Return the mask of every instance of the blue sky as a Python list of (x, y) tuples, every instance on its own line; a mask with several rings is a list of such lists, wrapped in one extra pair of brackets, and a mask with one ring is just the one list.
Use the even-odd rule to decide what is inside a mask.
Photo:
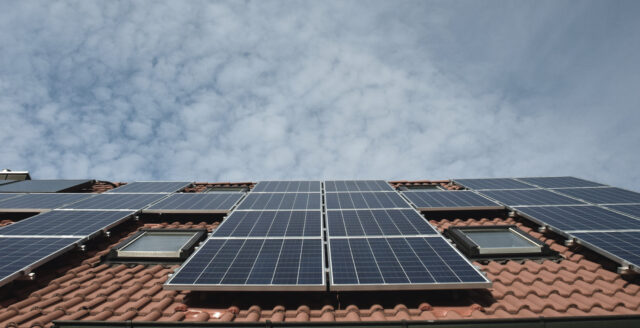
[(34, 178), (92, 178), (119, 181), (150, 180), (238, 181), (269, 179), (373, 178), (394, 179), (574, 175), (640, 191), (640, 129), (640, 1), (244, 1), (223, 2), (177, 1), (132, 2), (116, 1), (1, 1), (0, 12), (0, 167), (30, 170)]

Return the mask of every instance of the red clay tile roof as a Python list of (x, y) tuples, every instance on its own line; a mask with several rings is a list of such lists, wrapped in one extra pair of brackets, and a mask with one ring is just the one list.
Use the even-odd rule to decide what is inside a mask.
[[(519, 218), (495, 217), (429, 218), (430, 222), (441, 230), (451, 226), (496, 225), (514, 224), (524, 231), (546, 243), (561, 255), (558, 259), (534, 259), (501, 261), (485, 260), (473, 262), (493, 280), (493, 287), (486, 290), (454, 291), (429, 291), (322, 293), (234, 293), (174, 291), (164, 290), (162, 284), (178, 265), (106, 263), (100, 258), (109, 252), (110, 248), (142, 228), (206, 228), (210, 231), (217, 227), (219, 216), (194, 220), (163, 216), (143, 218), (137, 222), (128, 222), (114, 230), (111, 238), (98, 239), (88, 246), (88, 253), (74, 251), (40, 269), (36, 281), (18, 281), (0, 288), (0, 327), (38, 327), (50, 326), (53, 320), (163, 321), (246, 322), (270, 321), (274, 322), (289, 321), (307, 322), (413, 320), (521, 318), (640, 314), (640, 285), (637, 278), (623, 277), (615, 272), (615, 264), (585, 249), (570, 249), (562, 244), (562, 239), (554, 235), (539, 233), (533, 225)], [(0, 216), (0, 225), (12, 222)]]

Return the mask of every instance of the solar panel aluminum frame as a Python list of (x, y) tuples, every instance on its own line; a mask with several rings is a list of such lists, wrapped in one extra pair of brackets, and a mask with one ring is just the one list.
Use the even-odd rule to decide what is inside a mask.
[[(601, 248), (578, 237), (569, 234), (569, 239), (576, 243), (588, 248), (593, 251), (615, 262), (620, 264), (621, 266), (618, 273), (623, 273), (624, 269), (632, 270), (640, 274), (640, 268), (634, 264), (627, 261)], [(599, 231), (588, 231), (597, 233)]]
[[(325, 233), (324, 224), (324, 212), (319, 209), (314, 210), (305, 210), (304, 212), (318, 212), (320, 216), (319, 225), (320, 223), (320, 236), (289, 236), (291, 237), (283, 236), (252, 236), (254, 237), (246, 236), (241, 237), (227, 236), (214, 236), (215, 232), (226, 223), (231, 216), (235, 213), (240, 212), (259, 212), (256, 210), (249, 211), (247, 210), (236, 210), (230, 213), (229, 216), (225, 217), (215, 230), (212, 233), (210, 238), (215, 239), (317, 239), (319, 238), (324, 240)], [(295, 210), (266, 210), (263, 212), (292, 212)], [(302, 210), (296, 210), (296, 212), (303, 212)], [(327, 229), (328, 232), (328, 226)]]
[[(410, 238), (415, 236), (360, 236), (356, 237), (341, 237), (327, 238), (328, 242), (326, 246), (329, 266), (329, 290), (334, 291), (367, 291), (390, 290), (442, 290), (465, 289), (483, 289), (492, 287), (492, 283), (481, 270), (470, 262), (468, 258), (463, 255), (457, 248), (450, 244), (445, 240), (456, 253), (481, 276), (484, 278), (485, 282), (469, 283), (455, 282), (457, 283), (415, 283), (393, 284), (384, 283), (356, 284), (335, 284), (333, 281), (333, 266), (331, 254), (331, 246), (330, 244), (332, 239), (356, 239), (360, 238), (364, 239), (383, 238)], [(440, 238), (445, 239), (439, 234), (437, 235), (421, 235), (420, 238)]]
[[(83, 241), (82, 239), (72, 238), (67, 239), (77, 239), (76, 241), (71, 243), (67, 246), (58, 250), (57, 251), (26, 266), (12, 274), (0, 280), (0, 287), (22, 276), (27, 275), (40, 266), (65, 253), (75, 248), (79, 244)], [(4, 238), (26, 238), (23, 236), (8, 236)], [(39, 238), (48, 238), (41, 236), (33, 236)], [(55, 238), (67, 238), (65, 237), (55, 236)]]
[[(0, 213), (4, 212), (5, 213), (42, 213), (46, 212), (65, 206), (84, 200), (94, 197), (97, 194), (87, 194), (86, 198), (67, 203), (63, 204), (58, 207), (54, 208), (0, 208)], [(58, 195), (62, 193), (28, 193), (24, 194), (19, 194), (20, 196), (25, 195), (25, 196), (34, 194)], [(3, 199), (0, 203), (3, 201), (15, 198), (16, 197), (11, 198)], [(81, 193), (75, 193), (78, 194), (83, 194)]]
[[(142, 209), (142, 213), (157, 214), (215, 214), (226, 214), (232, 212), (234, 208), (238, 206), (246, 197), (246, 194), (241, 196), (234, 204), (230, 209), (166, 209), (154, 209), (150, 208), (156, 204), (161, 202), (171, 197), (174, 193), (168, 195), (168, 197), (159, 200), (149, 205), (148, 208)], [(228, 192), (231, 194), (238, 194), (243, 192)], [(212, 194), (210, 193), (201, 193), (204, 194)], [(118, 193), (121, 194), (126, 194), (124, 193)]]
[[(250, 197), (252, 193), (248, 192), (238, 203), (236, 203), (234, 211), (311, 211), (320, 210), (320, 208), (314, 209), (304, 208), (306, 209), (290, 209), (286, 208), (284, 209), (242, 209), (240, 208), (243, 204)], [(301, 192), (301, 194), (317, 194), (320, 199), (319, 203), (322, 208), (324, 204), (325, 206), (324, 199), (324, 194), (321, 192)], [(296, 194), (298, 193), (286, 192), (259, 192), (254, 195), (260, 195), (272, 193), (279, 194)]]
[[(492, 202), (496, 203), (496, 206), (476, 206), (454, 207), (419, 207), (414, 204), (408, 197), (404, 195), (404, 190), (401, 194), (404, 199), (413, 207), (419, 211), (480, 211), (503, 210), (508, 207), (504, 205), (500, 205), (500, 203), (487, 197), (472, 190), (467, 190), (473, 193)], [(435, 191), (433, 192), (442, 192), (440, 191), (449, 192), (457, 192), (455, 191), (445, 191), (447, 190)], [(419, 192), (417, 191), (405, 191), (408, 192)], [(428, 190), (424, 192), (429, 192)]]
[[(321, 238), (292, 238), (294, 237), (284, 238), (270, 238), (273, 239), (314, 239), (319, 240), (321, 244), (322, 268), (322, 284), (313, 285), (305, 284), (287, 285), (257, 284), (253, 285), (237, 284), (171, 284), (172, 277), (179, 273), (182, 269), (199, 251), (202, 247), (191, 254), (191, 255), (167, 280), (163, 285), (164, 290), (182, 290), (205, 291), (249, 291), (253, 292), (260, 291), (327, 291), (326, 257), (325, 244)], [(211, 237), (204, 242), (214, 239), (234, 239), (233, 237), (225, 238), (220, 237), (211, 239)], [(234, 238), (237, 239), (252, 239), (250, 238)], [(270, 239), (268, 238), (254, 238), (257, 239)]]

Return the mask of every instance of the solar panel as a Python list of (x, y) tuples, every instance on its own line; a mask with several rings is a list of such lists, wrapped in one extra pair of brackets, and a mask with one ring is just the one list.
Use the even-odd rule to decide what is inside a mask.
[(0, 185), (2, 185), (16, 182), (16, 180), (0, 180)]
[(0, 228), (0, 236), (67, 236), (88, 237), (99, 231), (107, 229), (114, 226), (130, 217), (135, 212), (127, 211), (67, 211), (56, 210), (43, 213)]
[(393, 189), (386, 181), (382, 180), (333, 180), (329, 181), (325, 181), (325, 192), (347, 192), (370, 191), (393, 191)]
[(636, 203), (640, 203), (640, 193), (630, 191), (618, 188), (610, 187), (606, 187), (604, 188), (576, 188), (556, 189), (556, 191), (566, 195), (584, 200), (584, 201), (596, 204), (613, 204)]
[(92, 197), (95, 194), (79, 193), (48, 193), (44, 194), (26, 194), (19, 197), (16, 197), (0, 201), (0, 212), (19, 212), (30, 211), (39, 212), (61, 207), (78, 201)]
[(559, 188), (582, 187), (594, 187), (605, 186), (605, 185), (590, 181), (568, 176), (563, 177), (538, 177), (516, 178), (520, 181), (538, 186), (542, 188)]
[(318, 209), (317, 211), (234, 211), (214, 232), (212, 237), (304, 237), (322, 237), (322, 217), (321, 213)]
[(139, 210), (167, 196), (166, 194), (110, 194), (106, 193), (104, 194), (99, 194), (93, 197), (62, 207), (66, 209), (96, 209), (105, 210), (109, 209), (130, 210)]
[(321, 209), (321, 193), (249, 193), (245, 199), (241, 202), (237, 208), (237, 210), (300, 210)]
[(411, 208), (411, 206), (399, 195), (395, 192), (344, 192), (339, 193), (325, 193), (327, 209), (368, 209), (391, 208)]
[(506, 205), (513, 206), (545, 205), (566, 205), (583, 204), (585, 203), (544, 189), (529, 189), (525, 190), (491, 190), (479, 191), (480, 194), (487, 196)]
[(80, 240), (73, 238), (0, 238), (0, 286), (1, 286), (20, 276), (22, 271), (33, 269), (65, 251), (70, 250)]
[(573, 231), (584, 231), (640, 229), (640, 220), (635, 219), (595, 206), (588, 205), (586, 206), (550, 206), (528, 207), (515, 207), (515, 210), (519, 213), (542, 225), (548, 225), (555, 228), (569, 233)]
[(251, 192), (317, 192), (321, 192), (321, 185), (320, 181), (260, 181), (252, 190)]
[(191, 184), (190, 182), (133, 182), (128, 184), (127, 184), (111, 190), (107, 193), (171, 193), (179, 191), (183, 189)]
[(352, 290), (411, 289), (444, 289), (467, 288), (484, 288), (490, 286), (490, 282), (446, 241), (440, 237), (413, 237), (409, 238), (329, 238), (331, 275), (331, 290)]
[(580, 240), (580, 244), (585, 244), (591, 248), (606, 256), (619, 262), (632, 265), (634, 270), (640, 271), (640, 232), (636, 231), (628, 231), (626, 232), (595, 232), (573, 233), (572, 235)]
[(613, 210), (617, 211), (633, 216), (637, 218), (640, 218), (640, 205), (607, 205), (606, 207)]
[(0, 202), (5, 200), (13, 198), (18, 197), (24, 196), (26, 194), (11, 193), (7, 193), (5, 194), (0, 194)]
[(487, 178), (485, 179), (455, 179), (454, 182), (467, 188), (476, 190), (489, 189), (494, 189), (492, 190), (501, 189), (526, 189), (537, 188), (533, 186), (510, 178)]
[(243, 197), (243, 193), (221, 193), (183, 193), (173, 194), (148, 208), (144, 212), (179, 213), (228, 213), (234, 205)]
[(63, 192), (82, 187), (84, 185), (90, 184), (92, 180), (24, 180), (8, 184), (0, 185), (0, 192), (17, 192), (24, 193), (31, 192), (35, 193), (42, 192)]
[(406, 191), (402, 193), (420, 210), (443, 210), (466, 209), (470, 210), (493, 209), (501, 209), (505, 207), (492, 201), (471, 191)]
[(349, 236), (388, 236), (419, 235), (437, 235), (436, 230), (419, 214), (414, 210), (355, 210), (327, 211), (327, 215), (328, 233), (330, 237)]
[(183, 264), (181, 268), (171, 277), (165, 285), (166, 289), (217, 290), (302, 290), (306, 291), (315, 290), (325, 290), (323, 245), (321, 239), (223, 239), (211, 238)]

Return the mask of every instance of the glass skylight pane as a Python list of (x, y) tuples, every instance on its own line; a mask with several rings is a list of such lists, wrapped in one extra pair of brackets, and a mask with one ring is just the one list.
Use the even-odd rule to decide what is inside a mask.
[(465, 231), (465, 234), (479, 246), (483, 248), (497, 248), (520, 247), (527, 247), (536, 246), (535, 244), (516, 234), (509, 230), (497, 231), (488, 231)]
[(129, 252), (179, 252), (180, 250), (194, 235), (193, 233), (151, 233), (147, 232), (133, 242), (122, 249), (122, 251)]

